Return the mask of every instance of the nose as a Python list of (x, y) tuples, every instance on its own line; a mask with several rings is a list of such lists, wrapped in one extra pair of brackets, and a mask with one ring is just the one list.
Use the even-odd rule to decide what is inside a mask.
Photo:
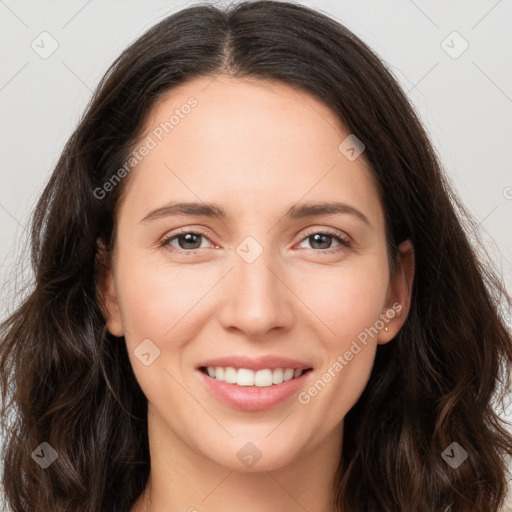
[(272, 254), (270, 250), (264, 250), (256, 260), (249, 263), (235, 252), (233, 256), (233, 268), (227, 277), (223, 290), (223, 300), (218, 317), (225, 330), (242, 333), (248, 338), (257, 339), (264, 337), (271, 331), (280, 332), (288, 330), (294, 324), (293, 295), (286, 280), (286, 273), (284, 268)]

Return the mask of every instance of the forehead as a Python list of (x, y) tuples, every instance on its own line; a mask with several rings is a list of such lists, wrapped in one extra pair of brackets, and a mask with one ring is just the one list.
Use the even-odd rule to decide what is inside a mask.
[(280, 82), (251, 79), (243, 80), (223, 76), (196, 78), (169, 91), (153, 106), (137, 147), (152, 146), (131, 172), (126, 196), (130, 196), (130, 189), (136, 189), (139, 203), (164, 203), (175, 199), (213, 202), (226, 205), (227, 212), (231, 201), (254, 211), (276, 208), (276, 213), (300, 200), (343, 200), (355, 202), (378, 224), (382, 219), (378, 190), (373, 174), (363, 155), (352, 162), (340, 149), (340, 145), (350, 134), (333, 111), (321, 101), (304, 91)]

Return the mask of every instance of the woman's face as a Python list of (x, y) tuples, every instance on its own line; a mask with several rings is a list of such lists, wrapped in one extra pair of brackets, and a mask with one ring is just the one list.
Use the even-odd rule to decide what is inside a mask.
[[(411, 270), (390, 275), (386, 249), (384, 214), (374, 179), (357, 145), (329, 108), (309, 94), (280, 83), (259, 81), (251, 82), (223, 77), (195, 79), (170, 91), (153, 110), (138, 148), (140, 161), (131, 172), (118, 213), (118, 231), (112, 272), (105, 287), (109, 331), (118, 336), (124, 335), (134, 373), (149, 402), (150, 431), (177, 442), (198, 456), (238, 471), (268, 470), (286, 466), (305, 453), (323, 448), (339, 451), (344, 417), (358, 399), (369, 379), (377, 344), (391, 341), (404, 321)], [(292, 380), (288, 369), (310, 369)], [(219, 368), (212, 378), (204, 367)], [(329, 210), (324, 204), (338, 204)]]

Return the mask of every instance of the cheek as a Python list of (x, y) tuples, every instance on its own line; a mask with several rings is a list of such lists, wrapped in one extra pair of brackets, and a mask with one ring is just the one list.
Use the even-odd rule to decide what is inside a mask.
[(324, 340), (332, 349), (343, 350), (346, 343), (355, 338), (367, 328), (373, 326), (383, 311), (388, 291), (388, 275), (386, 267), (377, 260), (372, 264), (323, 269), (315, 274), (302, 273), (301, 278), (297, 279), (294, 288), (311, 313), (311, 321), (321, 322), (327, 331)]
[(323, 438), (339, 424), (360, 398), (368, 382), (374, 361), (376, 345), (365, 345), (357, 342), (344, 350), (338, 350), (330, 359), (328, 363), (305, 390), (299, 394), (298, 401), (304, 409), (307, 418), (311, 418), (311, 423), (316, 424), (318, 418), (322, 418), (321, 425), (316, 426), (318, 439)]
[[(179, 407), (183, 397), (182, 389), (170, 375), (169, 371), (181, 382), (183, 377), (175, 372), (181, 367), (182, 349), (190, 340), (198, 329), (197, 318), (207, 316), (204, 309), (207, 301), (203, 300), (215, 281), (210, 270), (195, 271), (189, 266), (171, 268), (167, 265), (148, 265), (141, 257), (138, 261), (133, 254), (118, 262), (118, 291), (128, 353), (135, 376), (150, 403), (156, 404), (162, 400), (162, 390), (166, 390), (164, 407), (170, 406)], [(146, 366), (141, 354), (149, 353), (150, 364)]]
[(302, 292), (310, 309), (316, 313), (326, 327), (321, 330), (327, 334), (320, 339), (324, 355), (321, 366), (312, 385), (299, 397), (299, 403), (315, 410), (314, 416), (324, 418), (324, 423), (321, 428), (324, 433), (335, 427), (358, 400), (366, 386), (373, 366), (376, 349), (377, 322), (384, 311), (389, 283), (387, 269), (377, 257), (373, 264), (357, 267), (332, 269), (320, 280), (312, 277), (305, 280)]
[(177, 331), (182, 331), (201, 307), (201, 298), (206, 294), (215, 281), (211, 271), (199, 267), (193, 268), (188, 265), (177, 266), (170, 268), (169, 264), (148, 264), (141, 256), (139, 260), (133, 254), (118, 263), (118, 287), (124, 324), (134, 343), (140, 338), (154, 338), (163, 342), (181, 338), (176, 335)]
[[(190, 320), (196, 317), (201, 308), (201, 297), (209, 290), (211, 280), (206, 278), (205, 273), (178, 267), (170, 268), (168, 264), (148, 263), (149, 258), (135, 251), (120, 250), (117, 265), (117, 290), (128, 353), (134, 373), (146, 396), (151, 400), (153, 394), (169, 385), (169, 375), (164, 370), (178, 367), (182, 351), (180, 349), (190, 338), (192, 325)], [(149, 352), (150, 356), (141, 356)]]

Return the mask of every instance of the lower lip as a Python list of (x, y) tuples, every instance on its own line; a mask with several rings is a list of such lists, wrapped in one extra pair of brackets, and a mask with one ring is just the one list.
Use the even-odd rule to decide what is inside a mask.
[(298, 377), (282, 383), (266, 387), (246, 386), (241, 386), (224, 382), (211, 377), (199, 370), (196, 370), (209, 390), (218, 400), (227, 405), (245, 411), (262, 411), (273, 407), (282, 402), (299, 391), (304, 385), (306, 380), (313, 371), (310, 370)]

